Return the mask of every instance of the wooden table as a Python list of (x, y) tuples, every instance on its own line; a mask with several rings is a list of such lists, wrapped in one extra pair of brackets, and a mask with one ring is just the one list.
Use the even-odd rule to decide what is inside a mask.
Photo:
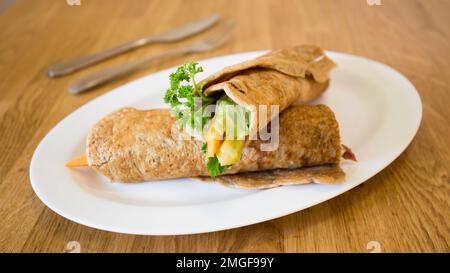
[[(82, 252), (200, 252), (369, 252), (366, 248), (369, 241), (379, 241), (382, 252), (450, 252), (450, 19), (450, 0), (381, 0), (381, 5), (369, 6), (365, 0), (255, 1), (206, 0), (148, 1), (107, 1), (81, 0), (81, 6), (70, 6), (64, 0), (16, 1), (0, 15), (0, 251), (29, 252), (64, 252), (69, 241), (79, 241)], [(219, 232), (187, 236), (135, 236), (101, 231), (74, 223), (54, 213), (43, 204), (33, 192), (29, 182), (29, 163), (35, 148), (48, 131), (67, 115), (83, 104), (115, 87), (153, 72), (190, 60), (259, 49), (279, 48), (302, 43), (318, 44), (329, 50), (347, 52), (368, 57), (388, 64), (407, 76), (419, 90), (423, 103), (423, 121), (416, 137), (404, 153), (387, 168), (362, 185), (332, 200), (285, 217), (250, 226)], [(159, 32), (217, 11), (227, 18), (233, 18), (238, 26), (233, 39), (220, 49), (163, 63), (115, 83), (79, 96), (72, 96), (67, 93), (68, 84), (80, 76), (95, 70), (172, 48), (183, 43), (145, 47), (67, 77), (52, 79), (46, 77), (46, 67), (59, 61), (101, 50), (136, 37)]]

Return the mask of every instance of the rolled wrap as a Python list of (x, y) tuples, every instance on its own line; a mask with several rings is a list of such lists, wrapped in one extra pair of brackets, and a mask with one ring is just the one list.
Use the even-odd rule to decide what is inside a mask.
[[(107, 177), (112, 181), (125, 182), (137, 182), (184, 177), (209, 176), (205, 166), (208, 157), (201, 151), (202, 141), (191, 139), (182, 131), (167, 109), (159, 109), (143, 111), (130, 108), (124, 108), (108, 115), (90, 129), (87, 139), (87, 154), (88, 164)], [(339, 127), (333, 112), (325, 105), (302, 105), (290, 107), (281, 113), (279, 119), (279, 142), (278, 149), (271, 151), (260, 151), (262, 140), (246, 140), (241, 161), (227, 169), (223, 174), (233, 174), (243, 172), (290, 168), (298, 168), (308, 166), (316, 166), (326, 164), (338, 164), (342, 154)]]
[[(250, 131), (251, 137), (268, 124), (277, 113), (270, 111), (272, 105), (278, 105), (280, 112), (296, 102), (308, 102), (320, 96), (327, 88), (329, 84), (329, 74), (336, 65), (332, 60), (328, 58), (320, 47), (309, 45), (302, 45), (274, 51), (249, 61), (227, 67), (211, 75), (202, 81), (205, 96), (208, 96), (223, 92), (235, 102), (250, 111)], [(259, 105), (268, 105), (268, 112), (260, 112)], [(259, 116), (261, 114), (267, 115), (261, 121)]]

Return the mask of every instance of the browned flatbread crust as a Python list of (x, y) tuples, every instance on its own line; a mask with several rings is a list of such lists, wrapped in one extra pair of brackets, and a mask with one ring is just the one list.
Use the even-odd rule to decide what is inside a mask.
[(330, 71), (337, 65), (333, 61), (326, 56), (324, 51), (320, 47), (313, 45), (298, 45), (296, 46), (272, 51), (266, 54), (251, 60), (227, 67), (211, 75), (202, 81), (206, 89), (210, 86), (216, 83), (227, 80), (245, 70), (252, 68), (264, 68), (274, 70), (290, 76), (305, 78), (308, 74), (313, 76), (314, 80), (322, 83), (328, 80)]
[(208, 177), (196, 177), (195, 180), (211, 183), (219, 183), (225, 186), (246, 189), (266, 189), (281, 186), (303, 184), (313, 183), (324, 184), (338, 184), (345, 181), (345, 172), (337, 165), (332, 164), (328, 165), (290, 169), (279, 169), (264, 171), (240, 173), (236, 174), (219, 176), (214, 178)]
[[(91, 129), (87, 138), (87, 156), (89, 165), (113, 181), (126, 182), (136, 182), (183, 177), (204, 176), (209, 175), (204, 165), (207, 159), (201, 150), (202, 142), (188, 138), (178, 126), (168, 110), (164, 109), (142, 111), (131, 108), (124, 108), (110, 114), (101, 120)], [(226, 170), (225, 174), (232, 174), (243, 172), (268, 170), (280, 168), (295, 168), (328, 164), (339, 164), (342, 152), (338, 124), (332, 111), (325, 105), (303, 105), (290, 107), (280, 114), (279, 141), (278, 149), (271, 151), (261, 151), (260, 147), (264, 142), (260, 140), (246, 140), (241, 161)]]
[[(302, 45), (271, 52), (255, 59), (224, 68), (203, 80), (205, 95), (209, 96), (218, 92), (223, 92), (235, 102), (251, 112), (250, 121), (251, 136), (255, 135), (260, 129), (264, 128), (277, 113), (269, 111), (272, 104), (279, 106), (279, 113), (295, 102), (308, 102), (320, 96), (328, 87), (330, 71), (337, 65), (327, 57), (322, 49), (316, 46)], [(267, 113), (260, 112), (259, 105), (266, 105), (269, 109)], [(261, 114), (266, 114), (265, 121), (258, 120)]]
[(143, 111), (132, 108), (124, 108), (107, 115), (90, 129), (87, 139), (87, 154), (88, 164), (107, 177), (112, 181), (125, 182), (137, 182), (147, 180), (154, 180), (186, 176), (186, 170), (194, 176), (199, 175), (205, 175), (204, 165), (207, 159), (201, 151), (201, 141), (185, 140), (187, 136), (175, 123), (174, 119), (167, 109), (158, 109)]

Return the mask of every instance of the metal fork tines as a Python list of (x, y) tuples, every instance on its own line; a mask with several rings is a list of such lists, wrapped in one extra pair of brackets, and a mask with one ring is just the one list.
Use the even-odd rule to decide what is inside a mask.
[(219, 46), (225, 42), (229, 37), (233, 28), (234, 28), (234, 23), (230, 21), (228, 21), (223, 24), (217, 31), (205, 39), (191, 45), (191, 49), (190, 47), (191, 52), (202, 52), (211, 50)]
[(69, 92), (72, 94), (77, 94), (114, 80), (149, 66), (154, 62), (191, 53), (195, 53), (208, 51), (218, 47), (224, 43), (229, 37), (234, 27), (234, 22), (226, 22), (220, 25), (216, 31), (206, 38), (185, 47), (176, 48), (157, 55), (150, 56), (103, 70), (90, 74), (74, 82), (69, 88)]

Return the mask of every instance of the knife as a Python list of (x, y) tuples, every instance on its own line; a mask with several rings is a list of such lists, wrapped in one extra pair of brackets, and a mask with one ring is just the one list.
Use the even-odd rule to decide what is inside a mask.
[(214, 25), (219, 19), (221, 15), (215, 14), (208, 17), (168, 31), (166, 32), (134, 40), (110, 49), (91, 55), (86, 56), (51, 66), (48, 70), (48, 76), (52, 78), (69, 74), (91, 65), (131, 50), (153, 43), (165, 43), (178, 41), (203, 31)]

